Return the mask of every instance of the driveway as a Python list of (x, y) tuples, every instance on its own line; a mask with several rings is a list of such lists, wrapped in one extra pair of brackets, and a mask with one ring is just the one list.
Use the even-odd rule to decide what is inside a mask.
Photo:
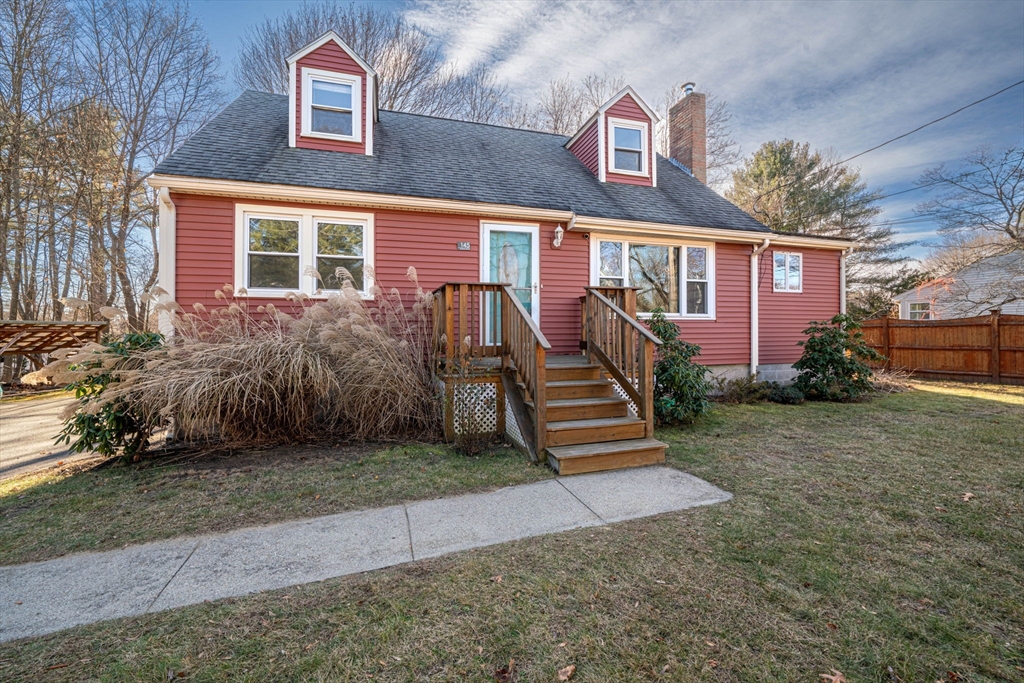
[(94, 457), (93, 453), (74, 454), (66, 449), (55, 446), (54, 437), (61, 429), (60, 413), (74, 399), (58, 397), (0, 401), (0, 480), (48, 467), (62, 461)]

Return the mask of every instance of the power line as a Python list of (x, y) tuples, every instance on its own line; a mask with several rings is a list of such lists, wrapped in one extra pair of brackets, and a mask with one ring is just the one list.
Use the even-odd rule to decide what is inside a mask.
[[(1024, 84), (1024, 80), (1021, 80), (947, 114), (922, 125), (912, 130), (888, 140), (824, 168), (812, 172), (820, 173), (834, 168), (888, 145), (953, 116), (965, 110), (995, 97), (1013, 88)], [(798, 178), (779, 186), (767, 190), (759, 195), (754, 202), (755, 213), (757, 212), (756, 207), (758, 201), (767, 194), (795, 184), (804, 180), (804, 178)]]

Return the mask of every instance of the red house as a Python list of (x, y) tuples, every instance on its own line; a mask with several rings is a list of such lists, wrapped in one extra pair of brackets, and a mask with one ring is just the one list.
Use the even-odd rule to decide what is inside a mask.
[(382, 110), (376, 105), (377, 74), (332, 31), (289, 57), (290, 93), (284, 96), (247, 91), (157, 167), (148, 182), (160, 192), (160, 286), (186, 308), (195, 301), (214, 306), (213, 292), (228, 282), (254, 305), (285, 297), (290, 291), (325, 297), (339, 266), (347, 268), (368, 299), (374, 276), (387, 286), (400, 286), (412, 265), (424, 287), (436, 287), (450, 352), (470, 335), (471, 352), (501, 360), (507, 378), (494, 389), (507, 395), (530, 452), (565, 471), (601, 468), (626, 454), (639, 464), (661, 455), (648, 405), (651, 381), (644, 348), (652, 344), (635, 320), (660, 307), (679, 325), (684, 339), (702, 345), (701, 361), (720, 375), (789, 379), (807, 321), (830, 317), (844, 308), (844, 254), (851, 242), (773, 232), (705, 186), (705, 98), (689, 88), (669, 113), (670, 159), (655, 153), (656, 115), (629, 86), (610, 99), (572, 137)]

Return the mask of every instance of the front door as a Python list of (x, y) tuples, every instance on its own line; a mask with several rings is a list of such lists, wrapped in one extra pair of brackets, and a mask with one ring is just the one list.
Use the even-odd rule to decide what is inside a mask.
[[(538, 226), (507, 224), (483, 224), (483, 249), (482, 280), (487, 282), (511, 284), (517, 296), (526, 310), (539, 325), (540, 320), (539, 301), (539, 254), (538, 250), (539, 232)], [(493, 339), (493, 330), (488, 330), (487, 339)]]

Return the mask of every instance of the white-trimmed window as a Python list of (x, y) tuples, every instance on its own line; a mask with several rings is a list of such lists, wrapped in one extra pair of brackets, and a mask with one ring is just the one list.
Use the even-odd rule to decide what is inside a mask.
[(910, 320), (932, 320), (931, 303), (929, 302), (911, 302), (908, 306), (908, 316)]
[(240, 205), (236, 206), (236, 250), (235, 271), (236, 291), (259, 297), (281, 298), (292, 292), (303, 292), (312, 296), (323, 295), (340, 289), (345, 278), (351, 278), (356, 289), (368, 299), (372, 281), (373, 235), (373, 215), (343, 212), (279, 209), (254, 205)]
[(648, 176), (648, 143), (649, 139), (647, 123), (617, 119), (609, 119), (610, 129), (611, 155), (611, 172), (631, 175)]
[(361, 142), (361, 80), (360, 76), (303, 68), (302, 99), (302, 135), (307, 136), (355, 142)]
[(635, 241), (595, 239), (596, 285), (601, 286), (637, 286), (637, 314), (646, 314), (660, 308), (670, 317), (713, 318), (713, 274), (714, 254), (712, 245), (690, 245), (658, 240), (639, 240)]
[(802, 253), (777, 252), (773, 253), (773, 290), (777, 292), (802, 292)]

